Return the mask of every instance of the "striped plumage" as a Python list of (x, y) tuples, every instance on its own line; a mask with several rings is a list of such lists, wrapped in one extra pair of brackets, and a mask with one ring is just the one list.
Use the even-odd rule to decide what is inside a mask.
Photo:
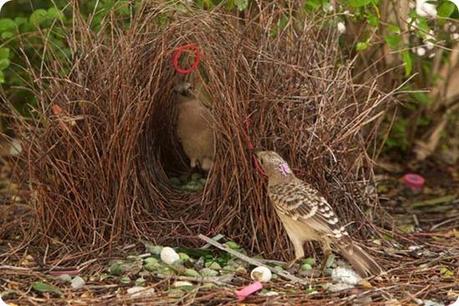
[(353, 241), (324, 197), (310, 185), (297, 178), (292, 172), (287, 164), (277, 153), (270, 151), (259, 151), (257, 156), (265, 173), (268, 177), (268, 194), (279, 217), (295, 249), (295, 261), (304, 257), (304, 251), (303, 246), (305, 241), (320, 241), (325, 256), (323, 265), (334, 248), (347, 259), (360, 275), (365, 276), (378, 274), (383, 271), (376, 262)]

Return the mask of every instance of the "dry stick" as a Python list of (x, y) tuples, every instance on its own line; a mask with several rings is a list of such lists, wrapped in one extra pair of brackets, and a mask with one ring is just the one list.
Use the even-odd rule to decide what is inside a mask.
[(279, 271), (269, 266), (264, 265), (259, 261), (238, 252), (232, 249), (228, 248), (223, 245), (204, 235), (200, 234), (199, 233), (198, 237), (208, 243), (224, 251), (229, 253), (234, 256), (250, 264), (257, 266), (264, 266), (271, 270), (272, 272), (277, 274), (284, 278), (289, 280), (295, 283), (299, 283), (303, 285), (309, 285), (309, 283), (305, 280), (292, 275), (286, 271)]

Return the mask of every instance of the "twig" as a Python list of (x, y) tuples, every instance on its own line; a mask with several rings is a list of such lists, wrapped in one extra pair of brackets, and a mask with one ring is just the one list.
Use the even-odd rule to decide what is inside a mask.
[(168, 275), (156, 274), (155, 276), (162, 279), (174, 279), (184, 281), (196, 282), (205, 283), (213, 283), (221, 286), (234, 287), (234, 286), (227, 283), (235, 276), (230, 274), (217, 277), (194, 277), (186, 276)]
[(250, 264), (256, 266), (264, 266), (271, 270), (274, 273), (278, 274), (278, 275), (295, 283), (298, 283), (304, 285), (309, 285), (309, 283), (305, 280), (292, 275), (286, 271), (280, 271), (266, 265), (264, 265), (259, 261), (238, 252), (232, 249), (228, 248), (221, 244), (204, 235), (200, 234), (199, 233), (198, 237), (203, 240), (212, 245)]

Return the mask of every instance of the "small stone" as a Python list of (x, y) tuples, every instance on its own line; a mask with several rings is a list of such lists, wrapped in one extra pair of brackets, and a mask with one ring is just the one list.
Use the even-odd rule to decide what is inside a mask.
[(71, 287), (76, 290), (81, 289), (83, 286), (84, 288), (85, 283), (84, 279), (83, 279), (79, 276), (75, 276), (71, 281)]

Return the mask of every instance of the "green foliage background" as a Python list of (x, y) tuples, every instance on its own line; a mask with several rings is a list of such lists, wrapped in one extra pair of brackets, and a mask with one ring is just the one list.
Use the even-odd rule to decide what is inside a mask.
[[(30, 90), (30, 67), (39, 68), (47, 53), (52, 52), (60, 61), (71, 63), (72, 53), (66, 41), (66, 27), (72, 24), (72, 11), (68, 0), (12, 0), (4, 5), (0, 15), (0, 82), (4, 95), (21, 113), (26, 114), (36, 102)], [(404, 33), (399, 25), (382, 19), (380, 9), (386, 4), (386, 0), (349, 0), (339, 1), (339, 6), (330, 11), (330, 0), (307, 0), (303, 2), (303, 12), (292, 12), (295, 18), (304, 18), (305, 14), (313, 12), (333, 15), (334, 24), (342, 23), (346, 25), (357, 24), (363, 27), (358, 36), (353, 38), (353, 43), (349, 45), (349, 40), (341, 40), (342, 49), (351, 56), (367, 57), (372, 50), (386, 46), (403, 63), (397, 82), (401, 84), (404, 80), (409, 80), (403, 88), (407, 93), (434, 85), (437, 76), (432, 75), (432, 59), (417, 55), (413, 50), (414, 41), (421, 42), (431, 38), (430, 33), (435, 32), (435, 43), (442, 40), (443, 56), (446, 62), (448, 58), (449, 38), (441, 31), (442, 27), (448, 20), (457, 19), (458, 13), (454, 5), (446, 0), (438, 0), (438, 17), (433, 21), (425, 17), (418, 16), (414, 8), (410, 13), (411, 23), (416, 25), (410, 35), (408, 44), (403, 38)], [(412, 144), (408, 137), (409, 129), (427, 127), (432, 119), (423, 112), (431, 102), (427, 93), (415, 92), (406, 96), (402, 110), (395, 121), (391, 132), (385, 143), (385, 149), (404, 151), (408, 150)], [(124, 17), (124, 22), (129, 26), (129, 19), (140, 0), (131, 1), (123, 0), (86, 0), (78, 2), (80, 11), (84, 16), (92, 18), (91, 25), (95, 31), (100, 27), (101, 22), (111, 11)], [(211, 9), (216, 6), (221, 6), (230, 11), (240, 12), (249, 8), (252, 0), (195, 0), (193, 4), (200, 8)], [(271, 33), (275, 36), (293, 16), (287, 15), (289, 10), (284, 9)], [(170, 1), (179, 8), (185, 4), (178, 1)]]

